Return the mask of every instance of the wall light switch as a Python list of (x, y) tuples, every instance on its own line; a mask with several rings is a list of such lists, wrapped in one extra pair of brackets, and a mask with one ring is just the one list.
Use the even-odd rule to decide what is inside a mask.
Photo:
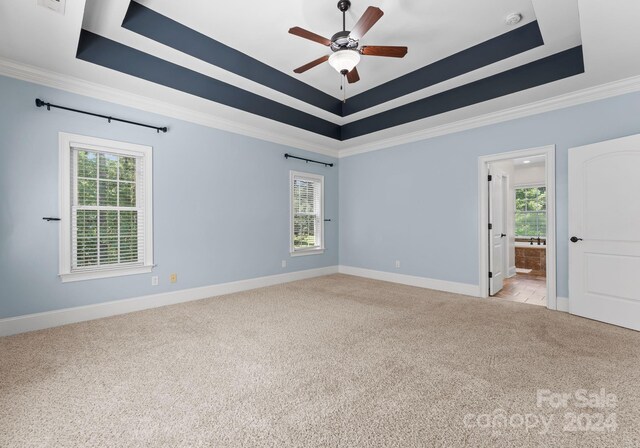
[(157, 286), (159, 284), (159, 280), (158, 276), (152, 276), (151, 281), (152, 286)]
[(177, 275), (176, 273), (172, 273), (170, 276), (170, 282), (172, 283), (176, 283), (177, 281)]
[(282, 268), (284, 268), (288, 265), (287, 264), (286, 260), (282, 260), (282, 264), (281, 262)]
[(398, 260), (395, 261), (395, 266), (396, 268), (400, 268), (400, 261)]

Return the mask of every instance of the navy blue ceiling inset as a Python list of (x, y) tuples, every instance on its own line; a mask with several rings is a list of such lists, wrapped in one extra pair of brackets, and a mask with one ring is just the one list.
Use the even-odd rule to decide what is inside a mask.
[[(585, 72), (581, 45), (477, 81), (448, 90), (341, 126), (321, 118), (135, 49), (82, 29), (77, 52), (77, 58), (193, 95), (336, 140), (347, 140), (521, 91)], [(345, 104), (333, 97), (267, 65), (131, 0), (123, 25), (126, 28), (195, 57), (334, 114), (346, 116), (386, 102), (543, 45), (539, 25), (535, 21), (493, 38), (355, 96)]]
[(343, 105), (342, 115), (346, 116), (369, 108), (453, 78), (535, 48), (544, 44), (537, 20), (530, 23), (476, 45), (402, 76), (370, 89), (350, 98), (348, 102)]
[(299, 80), (222, 43), (183, 25), (136, 2), (131, 1), (123, 22), (122, 26), (127, 29), (226, 70), (335, 114), (339, 115), (341, 111), (341, 101)]
[(369, 108), (461, 75), (543, 45), (543, 40), (538, 23), (534, 21), (445, 58), (357, 95), (353, 97), (345, 104), (332, 96), (312, 87), (290, 75), (279, 71), (247, 55), (136, 2), (131, 0), (122, 25), (124, 28), (214, 65), (337, 115), (346, 116)]
[(261, 96), (143, 52), (82, 29), (76, 57), (80, 59), (187, 93), (222, 104), (328, 137), (336, 139), (340, 139), (340, 127), (335, 124)]
[(584, 66), (582, 46), (578, 46), (573, 48), (483, 79), (442, 92), (357, 121), (346, 124), (341, 129), (341, 140), (346, 140), (414, 121), (500, 97), (576, 75), (584, 72)]

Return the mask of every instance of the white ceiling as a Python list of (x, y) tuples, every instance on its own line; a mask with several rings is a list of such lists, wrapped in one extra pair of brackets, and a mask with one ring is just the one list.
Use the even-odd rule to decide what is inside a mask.
[[(403, 59), (367, 57), (358, 66), (362, 80), (348, 90), (351, 95), (382, 83), (509, 30), (503, 19), (509, 12), (522, 12), (525, 24), (537, 18), (545, 41), (543, 46), (348, 117), (339, 117), (140, 36), (120, 26), (130, 0), (85, 0), (68, 1), (64, 16), (35, 5), (37, 0), (1, 0), (0, 5), (0, 57), (5, 65), (31, 66), (28, 70), (58, 75), (56, 86), (70, 89), (78, 85), (95, 96), (158, 111), (214, 126), (308, 149), (353, 151), (373, 145), (389, 145), (431, 129), (446, 127), (452, 124), (640, 74), (640, 58), (631, 55), (640, 54), (640, 34), (637, 29), (640, 18), (640, 2), (633, 0), (606, 2), (599, 0), (449, 0), (445, 2), (432, 0), (408, 0), (354, 1), (353, 10), (347, 19), (352, 25), (368, 5), (379, 6), (386, 14), (361, 41), (366, 45), (407, 45), (410, 53)], [(583, 43), (586, 73), (542, 86), (346, 141), (340, 142), (129, 76), (74, 58), (82, 26), (101, 35), (333, 122), (343, 124), (506, 70)], [(327, 37), (340, 28), (341, 18), (333, 0), (308, 0), (292, 2), (266, 2), (262, 0), (246, 0), (242, 2), (213, 2), (205, 0), (139, 0), (145, 5), (287, 73), (327, 51), (324, 46), (287, 34), (289, 27), (300, 26)], [(332, 95), (338, 95), (339, 78), (326, 63), (306, 73), (300, 79)]]
[[(288, 28), (299, 26), (330, 39), (335, 32), (342, 30), (342, 15), (336, 6), (337, 0), (270, 1), (214, 2), (207, 0), (139, 0), (142, 4), (185, 25), (295, 77), (337, 98), (341, 98), (340, 87), (341, 77), (329, 64), (323, 64), (301, 75), (293, 74), (294, 69), (323, 55), (331, 53), (330, 49), (317, 43), (288, 34)], [(368, 6), (378, 6), (386, 13), (361, 40), (361, 45), (402, 45), (410, 47), (404, 59), (372, 57), (364, 57), (358, 67), (361, 81), (348, 86), (348, 93), (352, 96), (464, 49), (513, 29), (504, 22), (505, 17), (511, 12), (520, 12), (524, 19), (518, 26), (536, 20), (531, 0), (502, 0), (480, 1), (456, 0), (352, 0), (352, 6), (347, 13), (347, 30), (352, 27)], [(102, 19), (92, 20), (90, 25), (102, 29)]]

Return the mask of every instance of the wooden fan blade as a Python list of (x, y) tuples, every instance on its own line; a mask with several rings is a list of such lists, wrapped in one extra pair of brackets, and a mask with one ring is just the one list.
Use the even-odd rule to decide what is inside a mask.
[(359, 81), (360, 79), (359, 74), (356, 67), (355, 67), (349, 72), (346, 75), (348, 83), (354, 83)]
[(289, 33), (321, 44), (327, 46), (331, 44), (330, 40), (321, 36), (299, 27), (294, 27), (289, 29)]
[(350, 37), (357, 40), (361, 39), (376, 22), (382, 17), (384, 13), (380, 8), (369, 6), (365, 12), (362, 16), (358, 21), (350, 33)]
[(362, 46), (360, 52), (361, 54), (371, 56), (393, 57), (397, 58), (401, 58), (406, 55), (408, 50), (407, 47), (401, 46)]
[(326, 55), (325, 55), (294, 70), (294, 72), (299, 74), (304, 72), (328, 60), (330, 56)]

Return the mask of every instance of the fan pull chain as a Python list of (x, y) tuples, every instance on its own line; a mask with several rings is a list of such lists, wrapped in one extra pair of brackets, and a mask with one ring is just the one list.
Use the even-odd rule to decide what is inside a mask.
[(343, 103), (346, 103), (346, 89), (347, 85), (345, 81), (346, 79), (346, 75), (342, 75), (342, 82), (341, 89), (343, 92)]

